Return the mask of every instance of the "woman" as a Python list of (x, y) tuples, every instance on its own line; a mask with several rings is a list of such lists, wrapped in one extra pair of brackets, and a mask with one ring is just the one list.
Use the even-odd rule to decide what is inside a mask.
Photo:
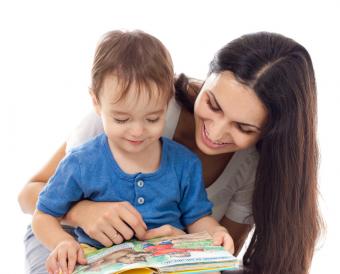
[[(169, 107), (166, 135), (185, 145), (197, 154), (202, 162), (205, 182), (209, 197), (214, 204), (214, 215), (228, 230), (234, 240), (237, 254), (254, 223), (255, 228), (250, 244), (243, 258), (244, 265), (256, 273), (283, 273), (302, 274), (308, 272), (313, 254), (315, 244), (320, 228), (320, 219), (317, 204), (317, 171), (318, 153), (316, 139), (316, 89), (312, 61), (307, 51), (295, 41), (280, 35), (271, 33), (257, 33), (243, 36), (233, 41), (218, 51), (211, 63), (208, 76), (201, 89), (199, 83), (188, 79), (182, 74), (176, 82), (176, 100)], [(96, 203), (88, 201), (82, 201), (74, 206), (65, 218), (65, 223), (83, 228), (87, 234), (101, 242), (114, 240), (109, 238), (113, 229), (119, 231), (122, 238), (131, 233), (121, 228), (120, 223), (129, 223), (131, 232), (140, 232), (140, 217), (129, 203)], [(33, 177), (20, 193), (19, 202), (24, 212), (33, 213), (38, 194), (54, 171), (56, 166), (65, 154), (66, 146), (64, 144), (41, 171)], [(93, 115), (84, 120), (68, 143), (68, 148), (77, 145), (101, 132), (101, 122)], [(46, 255), (29, 231), (26, 240), (29, 264), (40, 264), (36, 251)], [(148, 237), (179, 233), (173, 228), (167, 226), (147, 232)]]

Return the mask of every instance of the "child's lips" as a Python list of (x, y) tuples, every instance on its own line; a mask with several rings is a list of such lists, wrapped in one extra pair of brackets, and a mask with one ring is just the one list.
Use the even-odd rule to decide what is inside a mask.
[(136, 145), (140, 144), (144, 142), (144, 140), (132, 140), (128, 139), (126, 140), (132, 144)]

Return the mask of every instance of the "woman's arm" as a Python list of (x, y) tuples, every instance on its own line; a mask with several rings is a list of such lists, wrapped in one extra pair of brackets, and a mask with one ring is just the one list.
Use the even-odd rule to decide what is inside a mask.
[(233, 239), (234, 243), (235, 249), (234, 255), (237, 256), (241, 249), (248, 235), (252, 228), (252, 225), (247, 224), (243, 224), (235, 222), (224, 216), (220, 222), (220, 224), (226, 228)]
[(64, 218), (63, 222), (73, 226), (78, 226), (82, 228), (88, 236), (98, 241), (104, 245), (109, 247), (113, 243), (118, 244), (135, 236), (139, 239), (144, 239), (147, 228), (140, 213), (127, 201), (119, 202), (95, 202), (88, 200), (83, 200), (73, 206)]
[[(62, 223), (74, 226), (79, 226), (91, 237), (106, 246), (112, 244), (112, 242), (117, 243), (130, 239), (135, 235), (139, 238), (143, 237), (147, 228), (140, 214), (133, 206), (126, 202), (95, 202), (87, 200), (83, 200), (78, 202), (62, 219)], [(37, 174), (33, 176), (20, 192), (18, 199), (21, 208), (24, 213), (33, 215), (36, 208), (36, 204), (39, 194), (49, 179), (54, 173), (59, 163), (65, 156), (66, 143), (64, 143), (55, 153), (52, 157), (46, 164)], [(118, 230), (118, 236), (112, 237), (106, 235), (117, 235)]]
[(66, 143), (64, 143), (54, 154), (52, 157), (40, 171), (32, 177), (29, 181), (23, 188), (20, 193), (18, 197), (18, 201), (21, 208), (24, 213), (32, 215), (35, 211), (37, 199), (40, 192), (43, 188), (49, 179), (54, 173), (59, 163), (65, 155)]

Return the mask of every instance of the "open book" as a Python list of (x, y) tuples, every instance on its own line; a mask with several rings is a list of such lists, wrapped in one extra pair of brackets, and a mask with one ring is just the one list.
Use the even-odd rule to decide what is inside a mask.
[(109, 248), (104, 248), (99, 250), (93, 249), (85, 249), (85, 254), (88, 261), (88, 265), (78, 265), (72, 274), (80, 274), (85, 273), (90, 274), (105, 274), (118, 273), (133, 274), (138, 273), (142, 274), (161, 273), (198, 273), (223, 270), (231, 270), (238, 269), (239, 263), (236, 258), (226, 251), (220, 246), (213, 246), (211, 236), (207, 233), (201, 233), (189, 234), (172, 237), (166, 237), (143, 241), (132, 240)]

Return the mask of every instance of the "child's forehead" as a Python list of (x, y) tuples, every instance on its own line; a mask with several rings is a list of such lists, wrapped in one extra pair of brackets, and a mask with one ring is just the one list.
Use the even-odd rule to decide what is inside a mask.
[(111, 112), (130, 114), (144, 114), (142, 115), (149, 114), (164, 111), (167, 106), (167, 101), (164, 99), (154, 97), (150, 97), (145, 94), (141, 94), (139, 97), (130, 95), (133, 93), (130, 93), (125, 97), (119, 100), (110, 100), (108, 106)]
[(134, 106), (139, 105), (162, 105), (168, 96), (167, 97), (167, 92), (163, 90), (159, 87), (152, 81), (138, 82), (134, 81), (130, 83), (121, 79), (122, 80), (118, 80), (116, 76), (105, 78), (101, 93), (102, 100), (108, 101), (112, 105)]

